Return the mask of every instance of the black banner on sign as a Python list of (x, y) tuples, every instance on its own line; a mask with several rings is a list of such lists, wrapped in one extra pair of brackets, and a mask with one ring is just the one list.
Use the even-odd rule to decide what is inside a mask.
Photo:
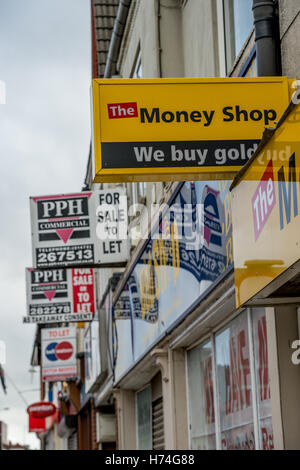
[(205, 167), (238, 166), (243, 166), (251, 157), (258, 147), (259, 140), (243, 140), (239, 141), (199, 141), (177, 142), (134, 142), (102, 143), (101, 148), (103, 169), (134, 168), (192, 167), (197, 168)]
[(64, 199), (60, 198), (48, 200), (48, 199), (37, 201), (37, 211), (39, 220), (54, 220), (63, 219), (71, 217), (80, 217), (89, 215), (88, 208), (88, 197), (72, 197), (74, 198), (67, 197)]

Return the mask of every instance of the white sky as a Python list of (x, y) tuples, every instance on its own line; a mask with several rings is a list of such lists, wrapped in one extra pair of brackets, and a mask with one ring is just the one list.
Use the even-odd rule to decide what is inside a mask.
[[(1, 216), (0, 241), (0, 340), (5, 342), (7, 359), (5, 369), (20, 391), (38, 388), (39, 374), (28, 374), (35, 330), (34, 325), (23, 325), (22, 318), (25, 314), (25, 266), (32, 266), (31, 253), (29, 208), (29, 196), (65, 193), (81, 190), (84, 179), (90, 140), (90, 119), (89, 96), (91, 62), (90, 51), (90, 0), (0, 0), (0, 80), (6, 83), (6, 104), (0, 104), (0, 154), (1, 158), (0, 203)], [(28, 434), (28, 420), (24, 404), (7, 379), (8, 393), (6, 397), (0, 387), (0, 420), (7, 422), (9, 439), (14, 442), (27, 443), (37, 448), (39, 443), (34, 434)], [(23, 393), (29, 404), (39, 399), (38, 392)], [(1, 411), (8, 406), (10, 411)]]

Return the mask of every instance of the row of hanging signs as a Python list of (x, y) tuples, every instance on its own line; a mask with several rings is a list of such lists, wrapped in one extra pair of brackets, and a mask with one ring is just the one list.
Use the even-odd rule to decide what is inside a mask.
[[(292, 98), (291, 81), (284, 77), (268, 78), (124, 80), (94, 80), (92, 89), (93, 117), (93, 183), (123, 183), (137, 181), (156, 181), (230, 179), (245, 165), (256, 151), (265, 127), (275, 127)], [(30, 198), (33, 266), (26, 269), (27, 313), (23, 322), (52, 326), (42, 329), (42, 371), (43, 381), (55, 381), (76, 376), (76, 328), (72, 326), (64, 327), (64, 323), (86, 322), (92, 320), (96, 312), (95, 268), (125, 265), (128, 259), (127, 195), (122, 186), (104, 190)]]
[[(285, 77), (266, 77), (262, 78), (190, 79), (93, 80), (92, 94), (93, 134), (93, 173), (94, 183), (113, 182), (228, 179), (235, 175), (251, 157), (256, 150), (265, 127), (274, 127), (290, 101), (293, 82)], [(63, 195), (30, 198), (33, 268), (26, 269), (27, 300), (27, 315), (23, 322), (43, 324), (62, 322), (90, 321), (95, 313), (94, 268), (125, 264), (128, 258), (127, 213), (127, 197), (123, 187), (115, 187), (111, 189)]]
[(96, 310), (95, 275), (94, 268), (126, 264), (128, 257), (127, 217), (127, 197), (124, 188), (120, 187), (111, 189), (63, 195), (36, 197), (30, 197), (33, 268), (26, 268), (27, 314), (23, 321), (27, 323), (43, 324), (69, 322), (80, 322), (91, 321)]

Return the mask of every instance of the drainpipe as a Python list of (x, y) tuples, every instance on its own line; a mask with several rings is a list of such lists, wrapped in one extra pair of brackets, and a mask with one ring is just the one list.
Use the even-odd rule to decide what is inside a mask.
[(116, 67), (120, 46), (124, 31), (128, 15), (129, 9), (131, 4), (131, 0), (120, 0), (117, 15), (115, 21), (110, 43), (106, 64), (106, 66), (104, 74), (104, 78), (109, 78), (116, 73)]
[(156, 0), (157, 21), (157, 36), (158, 56), (158, 77), (161, 78), (162, 76), (162, 56), (161, 37), (161, 2), (160, 0)]
[(253, 10), (255, 34), (257, 61), (257, 70), (258, 76), (276, 76), (281, 75), (280, 44), (279, 35), (279, 27), (277, 9), (277, 2), (272, 0), (253, 0)]

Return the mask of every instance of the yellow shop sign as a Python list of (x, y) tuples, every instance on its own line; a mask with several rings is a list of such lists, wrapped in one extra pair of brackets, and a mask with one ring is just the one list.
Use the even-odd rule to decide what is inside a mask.
[(290, 81), (285, 77), (261, 78), (187, 79), (149, 79), (93, 80), (93, 125), (94, 183), (136, 181), (230, 179), (251, 157), (256, 150), (265, 127), (273, 127), (288, 105), (290, 98)]
[(260, 292), (281, 274), (300, 260), (300, 106), (291, 104), (275, 130), (267, 132), (257, 152), (250, 161), (236, 177), (231, 187), (232, 193), (233, 243), (236, 296), (236, 305), (240, 306), (259, 293), (259, 299), (264, 297)]

